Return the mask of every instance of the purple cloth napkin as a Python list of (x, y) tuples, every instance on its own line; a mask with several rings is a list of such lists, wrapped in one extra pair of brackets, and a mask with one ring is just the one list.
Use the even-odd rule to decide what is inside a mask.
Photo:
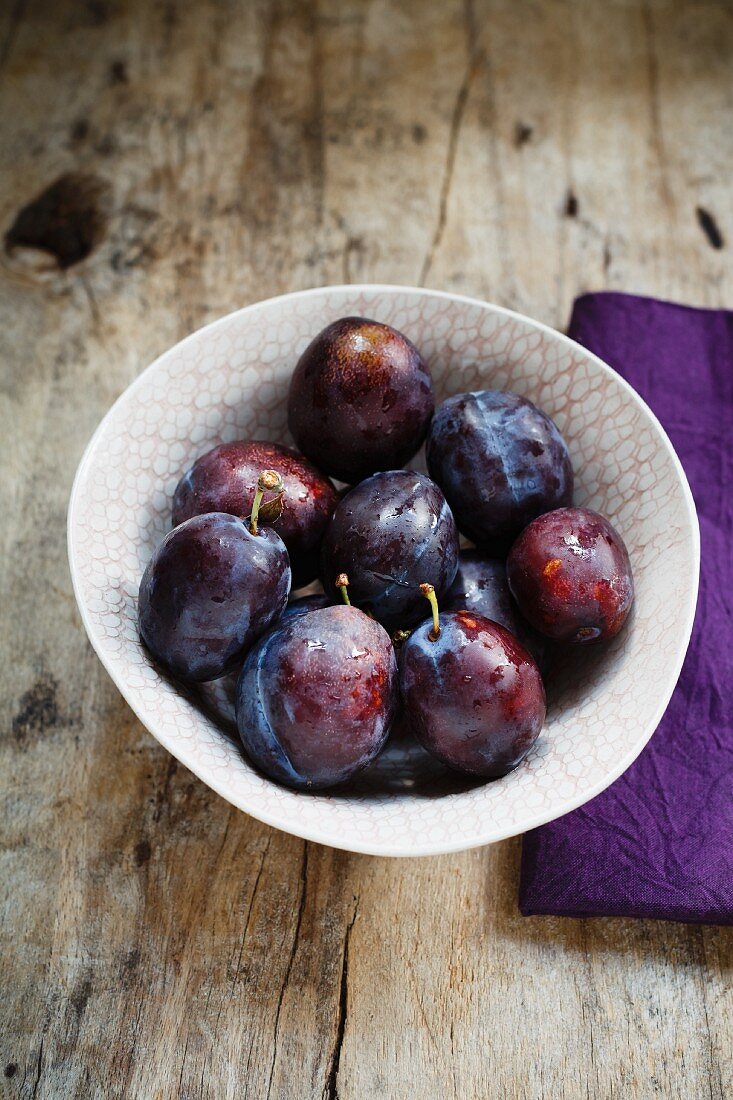
[(626, 773), (602, 794), (579, 809), (524, 836), (519, 906), (524, 915), (551, 914), (570, 916), (619, 915), (715, 924), (733, 924), (733, 476), (733, 312), (697, 309), (613, 292), (582, 296), (575, 303), (568, 334), (600, 356), (631, 383), (654, 410), (670, 436), (688, 476), (699, 513), (702, 547), (700, 589), (696, 621), (684, 667), (666, 714), (648, 746)]

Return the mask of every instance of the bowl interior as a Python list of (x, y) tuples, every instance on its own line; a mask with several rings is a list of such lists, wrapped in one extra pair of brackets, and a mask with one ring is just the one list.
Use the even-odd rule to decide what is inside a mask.
[[(76, 594), (92, 644), (138, 717), (177, 758), (233, 804), (276, 827), (339, 847), (381, 854), (422, 854), (460, 849), (512, 835), (561, 815), (599, 792), (629, 765), (656, 727), (679, 674), (694, 617), (699, 553), (697, 523), (687, 482), (667, 437), (642, 401), (619, 376), (582, 348), (545, 326), (483, 302), (423, 290), (391, 287), (339, 287), (294, 294), (255, 305), (223, 318), (175, 346), (147, 369), (111, 409), (89, 445), (78, 472), (69, 512), (69, 552)], [(286, 425), (286, 396), (290, 374), (301, 350), (325, 324), (350, 313), (390, 323), (411, 337), (431, 365), (438, 400), (461, 391), (484, 388), (511, 389), (524, 394), (553, 417), (568, 441), (576, 475), (575, 503), (605, 513), (623, 535), (631, 554), (637, 596), (631, 619), (619, 637), (603, 648), (585, 650), (559, 668), (542, 737), (522, 765), (505, 779), (486, 784), (464, 781), (445, 772), (409, 741), (396, 741), (347, 789), (328, 795), (303, 795), (282, 789), (253, 770), (240, 750), (231, 722), (232, 680), (185, 692), (160, 675), (138, 640), (135, 608), (139, 579), (156, 545), (169, 528), (171, 499), (178, 478), (197, 456), (218, 442), (250, 437), (292, 443)], [(424, 469), (422, 455), (411, 465)]]

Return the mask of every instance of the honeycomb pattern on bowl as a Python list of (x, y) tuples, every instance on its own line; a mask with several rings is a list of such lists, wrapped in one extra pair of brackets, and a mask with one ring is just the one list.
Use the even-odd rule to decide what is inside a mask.
[[(154, 736), (201, 779), (243, 811), (287, 831), (339, 847), (379, 854), (405, 855), (457, 850), (513, 835), (565, 813), (600, 791), (629, 765), (651, 735), (673, 690), (693, 624), (699, 558), (697, 522), (688, 485), (667, 437), (642, 401), (621, 378), (587, 351), (551, 329), (487, 303), (419, 289), (369, 286), (332, 288), (287, 295), (236, 312), (194, 334), (162, 355), (130, 386), (102, 421), (79, 467), (69, 510), (69, 553), (76, 594), (90, 640), (127, 701)], [(300, 352), (325, 324), (347, 314), (366, 315), (404, 330), (430, 363), (438, 401), (453, 393), (482, 388), (513, 389), (527, 396), (555, 419), (568, 442), (576, 474), (576, 504), (595, 508), (610, 518), (629, 546), (636, 583), (636, 604), (628, 625), (607, 648), (585, 651), (561, 668), (542, 736), (522, 765), (506, 778), (479, 786), (448, 775), (415, 746), (395, 739), (369, 770), (344, 791), (314, 795), (290, 792), (265, 779), (249, 765), (231, 732), (231, 686), (224, 683), (184, 693), (157, 671), (137, 637), (136, 602), (139, 580), (156, 544), (170, 527), (171, 498), (179, 477), (197, 456), (218, 442), (250, 437), (289, 443), (285, 402), (289, 377)], [(424, 469), (422, 455), (412, 465)]]

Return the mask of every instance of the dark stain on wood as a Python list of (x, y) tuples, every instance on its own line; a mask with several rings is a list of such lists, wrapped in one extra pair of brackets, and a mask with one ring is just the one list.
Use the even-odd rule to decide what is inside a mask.
[(102, 27), (109, 21), (110, 15), (109, 5), (103, 0), (87, 0), (86, 7), (89, 23), (93, 26), (98, 27)]
[(70, 1003), (77, 1017), (81, 1017), (85, 1011), (92, 992), (92, 983), (91, 978), (87, 975), (83, 980), (79, 986), (70, 996)]
[(129, 83), (129, 79), (126, 62), (122, 59), (116, 59), (111, 64), (109, 70), (109, 81), (110, 85), (123, 85)]
[(178, 14), (174, 3), (169, 0), (163, 5), (162, 12), (162, 17), (163, 25), (169, 33), (178, 25)]
[(721, 231), (713, 215), (705, 207), (697, 206), (696, 211), (697, 221), (701, 228), (711, 247), (716, 250), (721, 250), (724, 246), (725, 242)]
[(4, 1076), (7, 1078), (11, 1078), (15, 1076), (18, 1068), (17, 1064), (11, 1062), (6, 1065), (4, 1071)]
[(110, 134), (104, 134), (94, 146), (96, 152), (101, 156), (108, 157), (114, 154), (117, 150), (117, 143), (115, 137)]
[(569, 218), (577, 218), (579, 211), (579, 203), (577, 198), (572, 189), (569, 189), (566, 195), (564, 207), (564, 215)]
[(21, 697), (19, 708), (12, 722), (12, 733), (17, 744), (23, 748), (60, 724), (60, 713), (58, 703), (58, 682), (53, 676), (43, 676)]
[(123, 985), (126, 986), (131, 983), (138, 968), (140, 963), (141, 954), (139, 948), (133, 948), (124, 954), (120, 966), (120, 974)]
[(59, 177), (19, 212), (5, 236), (5, 248), (8, 255), (21, 247), (40, 250), (53, 256), (59, 268), (65, 270), (86, 259), (103, 238), (107, 227), (112, 189), (107, 182), (92, 174), (68, 173)]
[(70, 138), (72, 145), (77, 145), (85, 141), (89, 134), (90, 128), (89, 121), (84, 118), (79, 118), (72, 125), (70, 133)]
[(603, 272), (607, 275), (611, 266), (612, 256), (610, 245), (606, 242), (603, 249)]
[(518, 149), (529, 143), (533, 135), (533, 127), (523, 122), (519, 121), (515, 124), (514, 135), (514, 144)]
[(149, 861), (151, 856), (151, 846), (147, 840), (141, 840), (135, 845), (134, 856), (136, 867), (141, 867)]
[(427, 130), (425, 126), (419, 123), (413, 124), (411, 132), (413, 141), (417, 144), (423, 144), (427, 137)]

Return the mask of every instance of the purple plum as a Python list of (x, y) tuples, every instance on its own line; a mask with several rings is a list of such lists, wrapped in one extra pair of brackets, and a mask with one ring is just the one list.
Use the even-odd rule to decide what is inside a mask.
[(542, 513), (572, 503), (573, 473), (567, 446), (554, 422), (524, 397), (512, 392), (480, 391), (456, 395), (446, 400), (435, 413), (426, 444), (426, 457), (430, 476), (441, 486), (461, 532), (479, 546), (498, 556), (504, 553), (526, 524)]
[(434, 407), (431, 376), (417, 349), (404, 335), (385, 324), (358, 317), (346, 317), (331, 324), (321, 331), (304, 351), (292, 376), (288, 401), (288, 424), (299, 449), (322, 469), (344, 482), (355, 483), (377, 471), (400, 467), (414, 455), (423, 441)]
[(563, 508), (544, 514), (528, 525), (511, 548), (507, 564), (509, 587), (523, 614), (534, 627), (549, 637), (565, 642), (586, 643), (611, 639), (621, 630), (633, 603), (634, 585), (628, 552), (621, 536), (603, 516), (589, 509)]
[(187, 681), (211, 681), (232, 670), (260, 635), (278, 618), (286, 604), (292, 578), (287, 553), (279, 534), (264, 526), (255, 535), (241, 519), (225, 513), (210, 513), (189, 519), (170, 532), (156, 550), (143, 575), (139, 591), (138, 620), (141, 638), (155, 659), (174, 676)]
[(325, 789), (344, 782), (375, 759), (387, 738), (398, 704), (398, 684), (395, 654), (389, 637), (382, 627), (356, 608), (342, 605), (311, 611), (270, 632), (247, 655), (236, 690), (237, 725), (247, 755), (269, 777), (291, 788), (314, 790)]
[(291, 449), (277, 444), (259, 441), (237, 441), (222, 444), (200, 456), (178, 483), (173, 500), (173, 524), (177, 525), (195, 515), (216, 511), (231, 513), (245, 520), (251, 513), (259, 475), (264, 469), (272, 469), (280, 475), (284, 488), (281, 515), (270, 524), (283, 540), (290, 558), (294, 587), (301, 587), (317, 577), (321, 541), (338, 499), (337, 493), (330, 481), (311, 463)]
[(431, 576), (439, 593), (444, 593), (453, 581), (457, 567), (459, 546), (457, 529), (450, 510), (439, 487), (425, 475), (409, 470), (380, 472), (362, 482), (343, 497), (337, 506), (323, 542), (322, 553), (322, 582), (327, 593), (338, 600), (336, 578), (339, 573), (346, 572), (350, 580), (349, 594), (353, 603), (370, 612), (388, 629), (408, 627), (424, 618), (424, 603), (419, 585)]
[(404, 644), (400, 661), (400, 680), (404, 712), (413, 732), (425, 749), (446, 765), (465, 773), (486, 778), (502, 777), (518, 765), (538, 738), (545, 718), (545, 695), (541, 674), (532, 656), (507, 629), (479, 614), (463, 610), (438, 613), (434, 603), (434, 618), (421, 624)]

